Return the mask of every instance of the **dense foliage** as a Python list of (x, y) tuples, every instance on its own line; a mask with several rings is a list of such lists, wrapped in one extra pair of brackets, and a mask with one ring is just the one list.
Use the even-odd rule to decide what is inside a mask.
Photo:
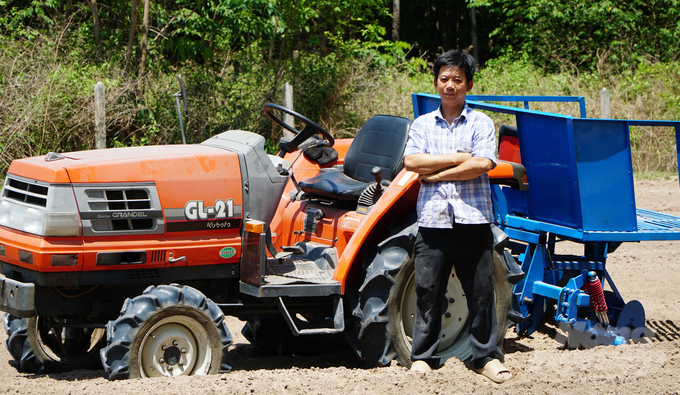
[[(482, 66), (473, 93), (502, 94), (562, 94), (587, 96), (590, 111), (597, 111), (598, 90), (607, 86), (612, 92), (613, 116), (624, 118), (680, 119), (680, 71), (676, 56), (680, 51), (680, 25), (677, 21), (678, 0), (621, 1), (429, 0), (401, 3), (400, 41), (390, 36), (394, 0), (89, 0), (85, 2), (46, 0), (0, 0), (0, 173), (4, 173), (12, 159), (26, 156), (93, 148), (93, 86), (100, 81), (106, 85), (107, 145), (114, 146), (180, 142), (180, 131), (173, 94), (178, 90), (176, 74), (182, 74), (188, 93), (189, 114), (184, 123), (188, 142), (197, 142), (227, 129), (244, 129), (258, 132), (274, 142), (281, 132), (261, 113), (264, 102), (281, 102), (283, 84), (288, 81), (295, 89), (295, 108), (339, 136), (352, 135), (369, 116), (379, 113), (411, 116), (410, 93), (417, 91), (432, 91), (428, 65), (445, 49), (456, 48), (477, 52)], [(637, 151), (672, 155), (673, 145), (665, 142), (662, 148), (642, 146), (649, 139), (640, 129), (632, 138)], [(470, 29), (473, 15), (476, 19), (476, 29)]]
[[(106, 86), (107, 146), (179, 142), (180, 138), (173, 94), (178, 90), (176, 75), (182, 74), (187, 89), (190, 111), (186, 124), (187, 142), (198, 142), (216, 133), (231, 129), (248, 129), (275, 139), (279, 133), (262, 114), (262, 104), (269, 101), (280, 102), (282, 84), (289, 81), (295, 88), (295, 108), (334, 130), (349, 128), (360, 122), (349, 107), (359, 79), (373, 79), (361, 72), (395, 65), (404, 58), (405, 43), (386, 41), (379, 19), (387, 15), (387, 8), (376, 0), (351, 0), (340, 3), (327, 0), (251, 0), (147, 2), (150, 16), (147, 27), (142, 23), (145, 5), (141, 1), (107, 0), (75, 2), (0, 0), (0, 66), (0, 169), (4, 171), (14, 158), (54, 152), (93, 148), (93, 86), (101, 80)], [(148, 45), (141, 45), (146, 31)]]
[(490, 39), (496, 40), (494, 54), (526, 54), (538, 65), (549, 71), (564, 70), (571, 72), (590, 71), (612, 68), (617, 72), (636, 66), (641, 60), (674, 61), (680, 53), (680, 0), (604, 0), (600, 1), (578, 0), (471, 0), (472, 4), (489, 13), (489, 17), (496, 21), (496, 27), (490, 34)]

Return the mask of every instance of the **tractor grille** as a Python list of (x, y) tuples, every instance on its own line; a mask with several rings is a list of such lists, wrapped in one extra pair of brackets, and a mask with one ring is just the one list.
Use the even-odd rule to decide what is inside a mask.
[(128, 189), (124, 190), (89, 190), (86, 192), (89, 199), (88, 204), (91, 212), (119, 212), (118, 216), (109, 218), (92, 220), (93, 229), (96, 231), (115, 231), (148, 230), (153, 229), (156, 225), (153, 219), (145, 217), (139, 217), (139, 213), (145, 213), (142, 211), (151, 209), (151, 205), (147, 190), (141, 189)]
[(108, 185), (103, 187), (85, 186), (74, 186), (83, 223), (83, 235), (107, 235), (125, 233), (163, 233), (164, 223), (161, 209), (155, 186), (151, 185), (128, 186), (124, 185)]
[(12, 200), (35, 206), (43, 207), (47, 207), (47, 197), (49, 188), (47, 186), (30, 183), (9, 177), (3, 189), (3, 197)]
[(151, 257), (150, 262), (165, 262), (166, 252), (165, 250), (154, 250), (149, 252)]
[(129, 210), (150, 209), (151, 207), (149, 196), (147, 191), (142, 189), (126, 189), (122, 190), (88, 190), (86, 195), (91, 199), (88, 203), (91, 210)]

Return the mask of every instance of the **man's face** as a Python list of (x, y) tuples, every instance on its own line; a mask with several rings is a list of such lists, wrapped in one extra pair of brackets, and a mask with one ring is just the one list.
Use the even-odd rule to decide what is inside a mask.
[(433, 82), (439, 94), (444, 105), (461, 105), (464, 103), (466, 94), (473, 88), (473, 81), (467, 81), (464, 71), (459, 67), (445, 66), (440, 69), (438, 78)]

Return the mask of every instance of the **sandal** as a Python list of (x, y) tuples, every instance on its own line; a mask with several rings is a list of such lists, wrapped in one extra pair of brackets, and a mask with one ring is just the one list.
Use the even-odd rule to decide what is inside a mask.
[(429, 364), (424, 361), (420, 360), (416, 360), (418, 361), (414, 361), (410, 369), (412, 371), (422, 373), (426, 373), (432, 371), (432, 369)]
[[(504, 367), (498, 359), (493, 359), (481, 368), (474, 370), (479, 374), (483, 375), (492, 381), (496, 383), (502, 383), (511, 379), (513, 376), (508, 369)], [(504, 371), (510, 374), (506, 377), (499, 377), (499, 373), (503, 373)]]

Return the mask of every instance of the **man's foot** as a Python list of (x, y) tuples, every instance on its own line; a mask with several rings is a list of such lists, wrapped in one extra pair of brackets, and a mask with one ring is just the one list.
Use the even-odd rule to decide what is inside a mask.
[(475, 369), (476, 372), (486, 377), (492, 381), (496, 383), (502, 383), (509, 380), (513, 377), (509, 370), (502, 365), (498, 359), (494, 359), (489, 362), (479, 369)]
[(432, 371), (432, 369), (428, 363), (424, 361), (420, 360), (416, 360), (418, 361), (414, 361), (410, 369), (412, 371), (417, 372), (424, 373)]

